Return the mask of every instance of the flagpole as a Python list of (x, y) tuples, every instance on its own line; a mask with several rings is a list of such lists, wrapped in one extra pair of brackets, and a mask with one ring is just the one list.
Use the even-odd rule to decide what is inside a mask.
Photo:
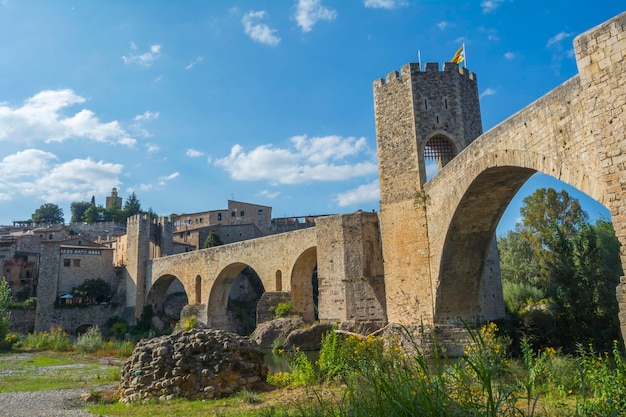
[(419, 48), (418, 50), (418, 64), (420, 68), (420, 70), (422, 69), (421, 66), (421, 54)]
[(467, 68), (467, 60), (465, 48), (465, 43), (463, 43), (463, 54), (464, 60), (463, 58), (464, 63), (464, 67)]

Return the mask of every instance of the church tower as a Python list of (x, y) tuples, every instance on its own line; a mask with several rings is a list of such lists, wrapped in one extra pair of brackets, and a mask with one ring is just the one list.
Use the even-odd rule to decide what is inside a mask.
[(392, 322), (408, 324), (423, 323), (432, 324), (434, 317), (434, 290), (431, 278), (427, 217), (428, 197), (422, 188), (424, 184), (436, 170), (440, 169), (482, 133), (482, 128), (476, 75), (455, 63), (446, 63), (441, 71), (437, 63), (427, 63), (424, 72), (417, 63), (410, 63), (403, 66), (400, 73), (393, 71), (384, 79), (376, 80), (373, 84), (381, 201), (380, 210), (388, 320)]

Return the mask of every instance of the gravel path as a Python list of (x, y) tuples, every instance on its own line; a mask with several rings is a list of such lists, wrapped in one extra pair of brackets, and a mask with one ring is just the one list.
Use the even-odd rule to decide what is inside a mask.
[(86, 389), (66, 389), (59, 390), (36, 392), (24, 392), (0, 393), (0, 415), (4, 417), (93, 417), (94, 415), (80, 408), (86, 404), (80, 397), (81, 395), (90, 392)]

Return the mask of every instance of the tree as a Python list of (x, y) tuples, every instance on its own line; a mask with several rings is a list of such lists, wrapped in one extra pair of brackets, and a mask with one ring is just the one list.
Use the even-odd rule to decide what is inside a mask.
[(111, 294), (111, 288), (109, 284), (101, 278), (95, 279), (89, 279), (85, 281), (80, 285), (73, 290), (74, 294), (80, 297), (85, 297), (91, 302), (101, 303), (107, 299)]
[(208, 248), (218, 246), (223, 244), (223, 243), (220, 238), (216, 231), (212, 230), (209, 230), (208, 234), (203, 244), (203, 248)]
[(63, 224), (64, 222), (63, 211), (57, 204), (47, 203), (42, 205), (33, 213), (31, 217), (31, 221), (35, 223), (52, 224)]
[(98, 208), (94, 205), (90, 205), (83, 214), (82, 219), (85, 223), (92, 224), (93, 224), (99, 221), (100, 219)]
[(132, 192), (130, 196), (127, 198), (124, 206), (124, 210), (126, 217), (129, 217), (140, 213), (141, 211), (141, 205), (139, 200), (134, 192)]
[(83, 216), (85, 212), (91, 205), (90, 203), (85, 201), (78, 202), (74, 201), (76, 202), (72, 202), (70, 207), (72, 216), (70, 221), (73, 223), (77, 223), (83, 221)]
[(11, 314), (10, 309), (11, 294), (11, 290), (6, 281), (4, 277), (0, 281), (0, 348), (3, 345), (7, 335), (11, 328), (10, 318)]
[[(615, 289), (622, 274), (618, 242), (610, 222), (598, 221), (595, 226), (587, 222), (587, 216), (576, 199), (569, 196), (565, 190), (557, 192), (553, 189), (539, 189), (525, 200), (521, 209), (522, 225), (499, 240), (499, 246), (502, 259), (501, 267), (504, 280), (509, 279), (515, 282), (531, 284), (546, 294), (548, 301), (542, 304), (542, 322), (531, 323), (530, 329), (535, 331), (535, 336), (547, 344), (558, 344), (566, 350), (573, 351), (578, 343), (588, 343), (593, 340), (594, 346), (604, 348), (610, 347), (612, 340), (619, 337), (618, 310)], [(538, 263), (540, 279), (535, 279)], [(538, 309), (533, 314), (538, 317)]]

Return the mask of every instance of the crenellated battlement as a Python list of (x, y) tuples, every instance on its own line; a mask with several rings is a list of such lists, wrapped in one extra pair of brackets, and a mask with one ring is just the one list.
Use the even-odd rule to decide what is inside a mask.
[(385, 78), (380, 78), (374, 81), (374, 88), (378, 88), (401, 79), (406, 76), (411, 76), (418, 77), (422, 74), (442, 73), (443, 75), (448, 74), (457, 73), (462, 75), (463, 77), (476, 83), (477, 79), (476, 74), (461, 66), (455, 63), (449, 62), (444, 63), (442, 70), (437, 62), (432, 62), (430, 63), (426, 63), (425, 69), (422, 71), (419, 63), (408, 63), (401, 67), (400, 72), (395, 70), (387, 74)]

